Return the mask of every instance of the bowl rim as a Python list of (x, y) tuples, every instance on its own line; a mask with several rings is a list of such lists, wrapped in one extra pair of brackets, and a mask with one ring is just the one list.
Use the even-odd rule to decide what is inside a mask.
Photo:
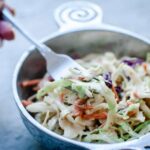
[[(31, 46), (28, 51), (25, 51), (17, 63), (15, 70), (13, 74), (13, 78), (12, 85), (13, 94), (15, 101), (16, 104), (21, 112), (27, 120), (31, 122), (34, 126), (42, 131), (48, 135), (49, 135), (64, 142), (67, 142), (71, 144), (77, 145), (81, 147), (87, 148), (94, 147), (99, 147), (112, 148), (112, 146), (116, 148), (123, 147), (121, 146), (137, 145), (138, 141), (138, 139), (135, 139), (131, 141), (127, 141), (119, 143), (107, 144), (102, 144), (90, 143), (82, 142), (67, 138), (52, 131), (43, 126), (34, 119), (27, 111), (23, 106), (19, 97), (17, 90), (17, 80), (18, 74), (22, 65), (25, 60), (29, 55), (32, 51), (35, 51), (35, 47), (33, 46)], [(45, 37), (41, 42), (45, 43), (49, 40), (62, 36), (69, 33), (79, 32), (86, 31), (103, 31), (114, 32), (127, 35), (128, 36), (132, 37), (149, 45), (150, 45), (150, 40), (147, 38), (136, 33), (129, 31), (125, 29), (120, 28), (113, 26), (104, 24), (99, 27), (95, 26), (96, 27), (86, 27), (73, 29), (65, 31), (59, 31), (55, 33), (50, 36)], [(149, 132), (148, 134), (150, 134)]]

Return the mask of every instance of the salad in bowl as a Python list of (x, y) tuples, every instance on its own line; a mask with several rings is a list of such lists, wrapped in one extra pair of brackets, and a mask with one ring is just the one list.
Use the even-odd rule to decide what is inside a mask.
[(48, 129), (53, 131), (68, 138), (80, 141), (94, 143), (115, 143), (122, 142), (138, 138), (141, 136), (150, 132), (150, 53), (147, 54), (147, 58), (145, 60), (133, 57), (123, 57), (119, 59), (111, 52), (108, 52), (104, 54), (100, 54), (92, 53), (76, 61), (85, 68), (89, 73), (88, 75), (81, 71), (75, 68), (70, 68), (69, 74), (59, 80), (55, 81), (47, 74), (41, 79), (27, 80), (22, 82), (21, 86), (25, 88), (31, 88), (34, 94), (26, 100), (22, 100), (22, 103), (26, 109), (37, 121)]

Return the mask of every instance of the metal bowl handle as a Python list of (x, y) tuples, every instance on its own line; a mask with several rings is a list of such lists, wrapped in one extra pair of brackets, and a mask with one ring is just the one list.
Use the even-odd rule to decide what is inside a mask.
[(101, 7), (98, 5), (90, 2), (84, 1), (74, 1), (66, 3), (65, 3), (58, 7), (55, 11), (54, 15), (57, 23), (60, 27), (60, 30), (66, 30), (70, 29), (86, 27), (93, 26), (100, 26), (102, 21), (102, 17), (103, 15)]

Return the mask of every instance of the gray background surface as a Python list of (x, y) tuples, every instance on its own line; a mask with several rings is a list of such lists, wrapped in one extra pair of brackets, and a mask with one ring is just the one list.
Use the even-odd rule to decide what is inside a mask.
[[(0, 70), (1, 68), (0, 75), (0, 150), (43, 150), (44, 148), (37, 143), (29, 133), (23, 124), (20, 117), (16, 106), (14, 102), (13, 97), (11, 86), (12, 80), (12, 75), (16, 64), (23, 52), (27, 50), (30, 45), (17, 31), (16, 34), (16, 39), (11, 42), (5, 42), (2, 48), (0, 48)], [(99, 4), (102, 8), (104, 13), (104, 22), (131, 30), (138, 33), (150, 38), (150, 0), (91, 0), (91, 2), (95, 2)], [(55, 20), (53, 16), (53, 13), (56, 7), (63, 3), (69, 0), (13, 0), (7, 0), (7, 3), (13, 6), (16, 10), (17, 14), (16, 16), (19, 21), (39, 40), (45, 37), (58, 30)]]

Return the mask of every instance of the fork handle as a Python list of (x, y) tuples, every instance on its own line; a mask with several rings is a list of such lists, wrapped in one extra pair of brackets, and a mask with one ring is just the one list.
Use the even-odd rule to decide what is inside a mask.
[(24, 27), (21, 26), (15, 19), (8, 11), (9, 10), (5, 9), (2, 11), (2, 13), (5, 19), (13, 25), (26, 39), (35, 46), (44, 57), (46, 57), (47, 52), (51, 53), (50, 52), (52, 53), (50, 54), (55, 54), (55, 52), (53, 52), (50, 48), (45, 45), (41, 43), (40, 43), (35, 39), (25, 30), (24, 31)]

